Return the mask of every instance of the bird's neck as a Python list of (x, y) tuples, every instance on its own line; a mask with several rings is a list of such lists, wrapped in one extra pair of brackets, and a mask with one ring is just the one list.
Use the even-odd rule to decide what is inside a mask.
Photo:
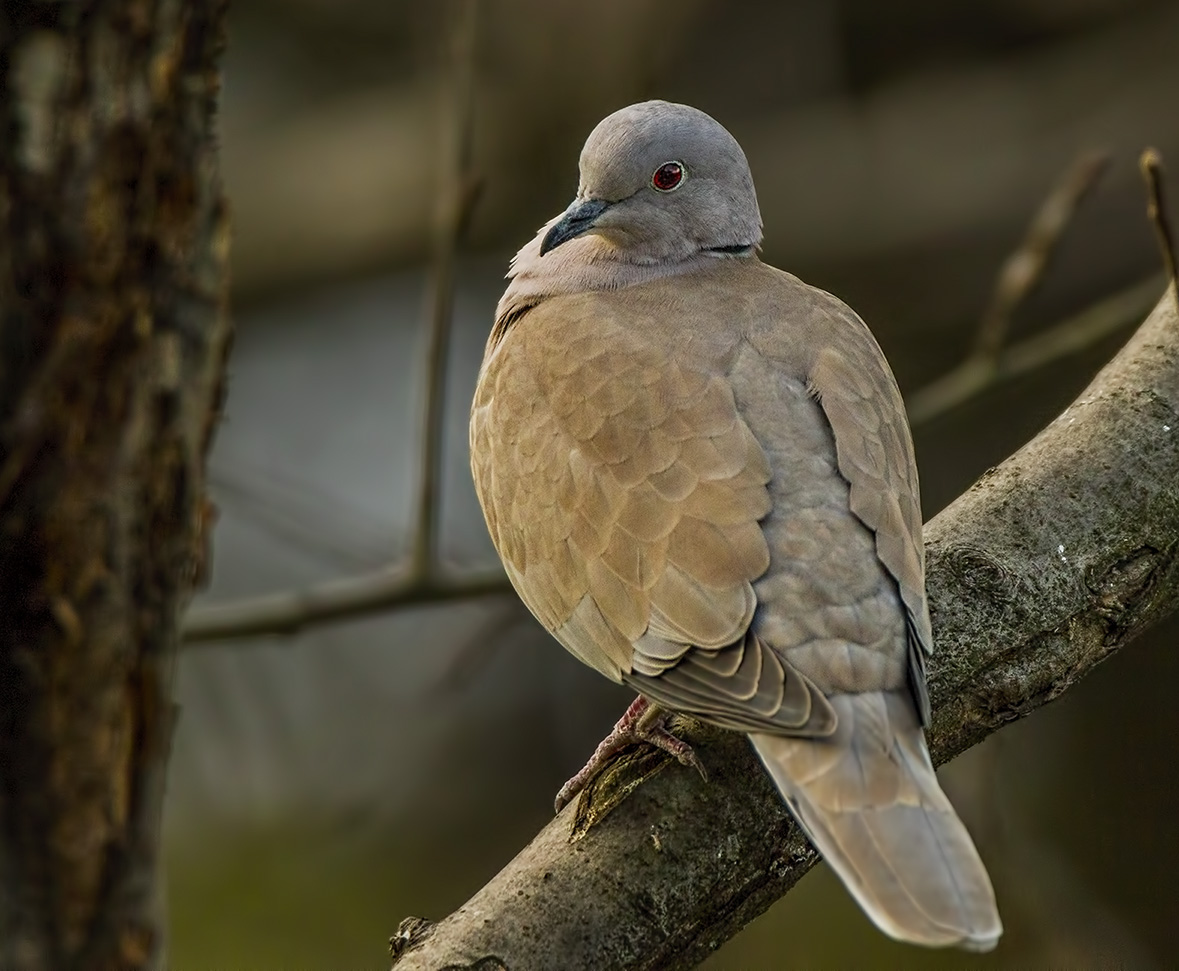
[(509, 271), (509, 284), (497, 306), (496, 319), (489, 346), (494, 346), (521, 316), (548, 298), (569, 294), (621, 289), (714, 266), (718, 259), (755, 259), (755, 246), (718, 248), (693, 252), (680, 259), (644, 262), (638, 261), (597, 235), (588, 235), (572, 240), (541, 256), (539, 250), (547, 225), (536, 237), (515, 255)]

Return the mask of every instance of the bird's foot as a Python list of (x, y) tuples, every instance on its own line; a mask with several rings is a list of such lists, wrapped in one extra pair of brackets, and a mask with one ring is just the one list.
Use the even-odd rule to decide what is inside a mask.
[(641, 694), (632, 703), (607, 736), (598, 746), (583, 768), (564, 784), (556, 796), (554, 807), (557, 813), (599, 775), (618, 752), (631, 745), (644, 743), (649, 744), (669, 754), (683, 765), (694, 768), (707, 780), (707, 774), (703, 764), (689, 744), (672, 734), (665, 727), (670, 712), (649, 703)]

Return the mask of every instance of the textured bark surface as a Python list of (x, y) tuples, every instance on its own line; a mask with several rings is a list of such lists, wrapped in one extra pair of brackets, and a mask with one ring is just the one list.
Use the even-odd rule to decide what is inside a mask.
[(180, 612), (198, 579), (205, 556), (204, 462), (219, 407), (229, 332), (226, 310), (227, 216), (217, 173), (214, 115), (223, 32), (224, 0), (96, 0), (62, 3), (18, 1), (0, 7), (0, 587), (0, 967), (17, 971), (48, 968), (125, 969), (156, 967), (164, 962), (156, 877), (158, 830), (173, 714), (170, 691)]
[[(1026, 446), (983, 478), (927, 525), (928, 581), (937, 644), (928, 675), (935, 719), (928, 736), (935, 763), (941, 763), (1063, 692), (1090, 669), (1179, 605), (1179, 321), (1173, 288), (1122, 351), (1067, 410)], [(396, 971), (415, 969), (683, 969), (695, 965), (792, 887), (818, 858), (791, 820), (743, 737), (691, 723), (684, 728), (710, 772), (708, 783), (650, 751), (625, 753), (579, 802), (568, 808), (463, 907), (437, 924), (409, 918), (392, 941)]]

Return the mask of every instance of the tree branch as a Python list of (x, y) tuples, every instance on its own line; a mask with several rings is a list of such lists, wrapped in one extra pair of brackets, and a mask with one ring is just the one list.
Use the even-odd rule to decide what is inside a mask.
[(1013, 314), (1039, 284), (1057, 247), (1080, 204), (1108, 166), (1110, 155), (1104, 152), (1086, 152), (1077, 158), (1037, 210), (1020, 245), (1003, 264), (997, 278), (990, 303), (981, 320), (971, 357), (994, 364), (998, 359), (1010, 328)]
[(444, 432), (446, 378), (453, 311), (454, 257), (478, 196), (479, 185), (472, 169), (474, 54), (478, 7), (476, 0), (464, 0), (456, 13), (451, 39), (450, 101), (449, 116), (452, 120), (443, 156), (447, 162), (441, 175), (433, 261), (433, 278), (429, 304), (427, 356), (426, 361), (426, 409), (422, 440), (421, 477), (417, 506), (418, 514), (410, 558), (413, 576), (423, 581), (435, 571)]
[[(444, 156), (446, 163), (439, 177), (433, 264), (427, 299), (425, 381), (425, 413), (422, 432), (419, 483), (413, 532), (408, 557), (366, 574), (335, 580), (300, 590), (290, 590), (201, 607), (189, 613), (183, 626), (186, 644), (230, 639), (294, 634), (310, 626), (416, 604), (478, 597), (512, 590), (503, 572), (464, 578), (446, 576), (438, 562), (437, 541), (444, 434), (446, 376), (452, 319), (455, 254), (479, 196), (480, 182), (472, 167), (473, 107), (478, 0), (463, 0), (454, 14), (449, 39), (449, 69)], [(5, 480), (0, 468), (0, 490)]]
[(916, 428), (943, 415), (987, 390), (1077, 353), (1112, 335), (1142, 317), (1150, 308), (1158, 293), (1160, 278), (1156, 275), (1105, 298), (1092, 306), (1038, 334), (1015, 343), (1000, 351), (993, 360), (972, 353), (960, 364), (906, 398), (906, 405), (911, 427)]
[[(1179, 322), (1174, 301), (1165, 296), (1123, 350), (1064, 413), (1002, 465), (988, 473), (927, 526), (928, 584), (937, 648), (928, 672), (935, 719), (927, 737), (938, 764), (1058, 695), (1112, 653), (1173, 610), (1179, 600)], [(792, 821), (743, 737), (688, 722), (685, 734), (708, 766), (709, 783), (667, 762), (654, 750), (630, 750), (463, 907), (437, 924), (410, 918), (390, 943), (398, 971), (439, 968), (523, 971), (547, 968), (683, 969), (692, 967), (793, 886), (818, 858)], [(648, 781), (622, 801), (641, 777)]]
[(358, 577), (351, 577), (298, 590), (288, 590), (207, 607), (190, 613), (184, 629), (186, 645), (223, 639), (296, 634), (307, 627), (408, 606), (475, 598), (505, 593), (512, 590), (506, 576), (501, 570), (453, 579), (434, 577), (423, 580), (401, 564)]

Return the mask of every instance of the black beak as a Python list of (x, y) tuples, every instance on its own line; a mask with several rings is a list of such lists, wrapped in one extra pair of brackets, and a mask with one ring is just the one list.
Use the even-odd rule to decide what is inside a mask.
[(540, 246), (540, 256), (544, 255), (562, 244), (583, 234), (590, 230), (598, 219), (611, 203), (602, 200), (592, 199), (580, 203), (576, 202), (569, 207), (562, 218), (548, 230)]

